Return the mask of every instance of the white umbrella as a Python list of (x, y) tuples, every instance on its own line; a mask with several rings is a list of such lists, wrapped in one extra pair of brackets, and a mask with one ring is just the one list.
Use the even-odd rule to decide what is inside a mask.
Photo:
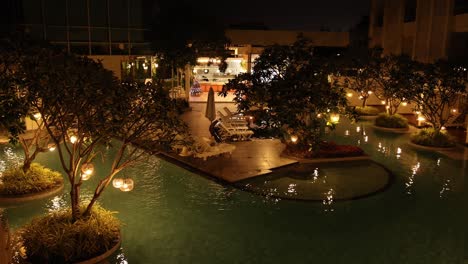
[(207, 103), (206, 107), (205, 116), (207, 118), (211, 121), (212, 121), (217, 118), (216, 117), (215, 103), (214, 96), (214, 92), (212, 87), (210, 87), (208, 95)]

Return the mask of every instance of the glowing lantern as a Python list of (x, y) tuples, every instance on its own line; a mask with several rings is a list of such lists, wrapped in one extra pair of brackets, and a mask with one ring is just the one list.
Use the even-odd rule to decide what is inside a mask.
[(112, 183), (114, 188), (117, 188), (118, 189), (122, 187), (124, 183), (124, 179), (120, 178), (115, 178)]
[(35, 113), (33, 116), (35, 120), (39, 120), (41, 118), (41, 114), (39, 113)]
[(386, 103), (386, 101), (382, 100), (381, 103), (383, 105), (387, 104)]
[(367, 92), (369, 95), (373, 93), (372, 91), (369, 91)]
[(451, 109), (452, 114), (453, 113), (456, 113), (457, 111), (457, 109)]
[(75, 142), (79, 139), (77, 137), (73, 135), (74, 136), (70, 136), (70, 141), (72, 144), (77, 143)]
[(296, 143), (298, 140), (298, 136), (294, 135), (291, 136), (291, 141), (292, 143)]
[(56, 148), (55, 144), (51, 143), (49, 144), (47, 145), (49, 146), (47, 146), (49, 150), (50, 151), (54, 151)]
[(82, 171), (83, 175), (87, 175), (90, 176), (94, 171), (94, 165), (91, 163), (83, 163), (81, 167), (81, 173)]
[(122, 186), (119, 188), (121, 191), (126, 192), (133, 190), (134, 186), (134, 183), (132, 179), (124, 179)]
[(404, 106), (407, 106), (407, 102), (402, 102), (403, 107)]
[(347, 93), (347, 97), (352, 97), (354, 95), (351, 93)]
[(336, 124), (337, 123), (338, 123), (340, 118), (339, 114), (331, 114), (330, 116), (330, 120), (331, 122)]
[(81, 179), (85, 181), (90, 179), (91, 175), (92, 174), (87, 174), (83, 173), (81, 176)]

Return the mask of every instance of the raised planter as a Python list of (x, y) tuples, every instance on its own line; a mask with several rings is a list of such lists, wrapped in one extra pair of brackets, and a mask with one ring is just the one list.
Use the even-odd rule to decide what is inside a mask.
[(61, 193), (64, 187), (64, 182), (62, 181), (61, 185), (55, 187), (51, 189), (36, 193), (20, 195), (0, 195), (0, 204), (14, 204), (27, 202), (41, 199), (56, 195), (56, 194)]
[(456, 149), (456, 146), (450, 147), (435, 147), (427, 146), (416, 144), (410, 141), (408, 144), (409, 145), (417, 149), (431, 151), (448, 151)]
[(410, 133), (410, 131), (409, 127), (407, 128), (389, 128), (373, 125), (372, 127), (377, 130), (382, 131), (396, 133)]
[(99, 263), (111, 256), (114, 253), (120, 248), (121, 242), (121, 235), (119, 235), (119, 239), (116, 244), (116, 245), (112, 247), (112, 248), (100, 255), (85, 261), (78, 262), (75, 264), (92, 264)]

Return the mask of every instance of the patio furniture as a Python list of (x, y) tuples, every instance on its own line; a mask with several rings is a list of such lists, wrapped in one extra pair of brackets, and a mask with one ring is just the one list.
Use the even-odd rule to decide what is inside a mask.
[(202, 138), (202, 140), (197, 140), (196, 144), (195, 153), (192, 155), (197, 158), (202, 158), (206, 162), (207, 158), (212, 157), (229, 154), (231, 156), (236, 147), (235, 145), (224, 143), (219, 143), (219, 144), (210, 140), (206, 138)]

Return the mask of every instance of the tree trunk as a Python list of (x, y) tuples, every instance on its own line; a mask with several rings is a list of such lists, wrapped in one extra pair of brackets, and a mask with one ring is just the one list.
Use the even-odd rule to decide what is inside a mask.
[(72, 216), (72, 221), (75, 222), (80, 216), (80, 208), (79, 195), (80, 189), (79, 185), (73, 184), (73, 187), (72, 185), (70, 195), (71, 197)]
[(364, 107), (362, 108), (366, 107), (366, 105), (367, 97), (363, 97), (362, 107)]
[(32, 161), (33, 160), (27, 157), (25, 157), (22, 170), (23, 170), (24, 173), (26, 173), (30, 168)]

